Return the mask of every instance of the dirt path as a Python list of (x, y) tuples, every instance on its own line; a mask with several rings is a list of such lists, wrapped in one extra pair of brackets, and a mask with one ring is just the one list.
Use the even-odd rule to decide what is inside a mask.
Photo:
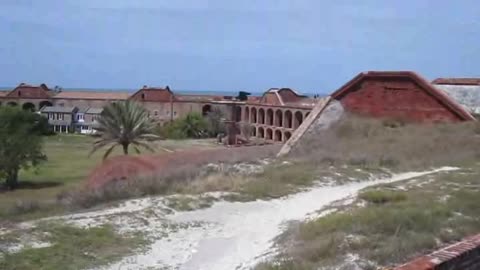
[[(216, 270), (249, 269), (275, 250), (272, 247), (273, 241), (285, 228), (287, 222), (293, 220), (303, 220), (310, 214), (335, 201), (355, 195), (360, 189), (377, 184), (404, 180), (437, 172), (456, 169), (446, 167), (431, 171), (399, 174), (387, 179), (355, 183), (339, 186), (316, 187), (308, 191), (296, 194), (285, 198), (267, 201), (242, 202), (220, 202), (215, 204), (210, 208), (188, 212), (177, 212), (160, 219), (153, 217), (151, 212), (160, 209), (161, 202), (151, 199), (148, 204), (157, 206), (146, 209), (145, 203), (139, 203), (128, 215), (128, 207), (124, 207), (126, 216), (114, 222), (124, 222), (124, 225), (134, 229), (135, 225), (128, 221), (128, 217), (140, 216), (148, 222), (147, 228), (153, 233), (160, 228), (166, 228), (165, 223), (169, 224), (168, 232), (162, 231), (162, 236), (153, 241), (150, 247), (145, 253), (125, 258), (121, 261), (102, 269), (171, 269), (194, 270)], [(85, 223), (85, 219), (78, 217), (77, 222)], [(116, 212), (117, 219), (120, 213)]]

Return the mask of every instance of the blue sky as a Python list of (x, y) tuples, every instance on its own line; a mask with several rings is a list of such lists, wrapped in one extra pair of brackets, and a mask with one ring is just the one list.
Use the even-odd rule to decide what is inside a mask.
[(215, 0), (0, 0), (0, 86), (11, 86), (24, 82), (60, 85), (66, 88), (138, 88), (144, 85), (169, 86), (173, 89), (206, 90), (245, 90), (260, 92), (270, 87), (293, 87), (302, 92), (328, 93), (339, 87), (359, 72), (369, 70), (415, 70), (430, 80), (436, 77), (480, 76), (480, 1), (420, 0), (389, 1), (379, 0), (340, 0), (336, 1), (316, 0), (245, 0), (239, 1)]

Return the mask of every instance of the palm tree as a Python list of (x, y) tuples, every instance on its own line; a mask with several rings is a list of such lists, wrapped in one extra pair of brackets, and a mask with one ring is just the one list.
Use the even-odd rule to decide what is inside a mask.
[(128, 155), (129, 151), (130, 144), (138, 154), (141, 151), (137, 148), (140, 146), (153, 152), (154, 150), (151, 145), (146, 143), (159, 139), (159, 136), (153, 134), (155, 126), (154, 122), (149, 118), (147, 110), (141, 105), (133, 101), (127, 100), (128, 101), (112, 103), (106, 106), (97, 121), (97, 126), (93, 128), (96, 130), (96, 135), (100, 135), (100, 139), (94, 142), (94, 145), (90, 155), (99, 149), (104, 147), (108, 147), (102, 159), (106, 159), (117, 146), (122, 146), (124, 155)]

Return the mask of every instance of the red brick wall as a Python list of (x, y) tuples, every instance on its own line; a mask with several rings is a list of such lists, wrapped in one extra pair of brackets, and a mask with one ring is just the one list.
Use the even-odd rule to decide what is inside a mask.
[(173, 98), (173, 94), (169, 91), (165, 89), (146, 88), (148, 89), (143, 89), (134, 94), (131, 98), (132, 99), (138, 101), (147, 101), (166, 102), (170, 102), (171, 98)]
[(279, 94), (280, 94), (284, 102), (294, 102), (299, 100), (300, 99), (292, 90), (288, 89), (281, 89), (280, 91), (279, 89)]
[(278, 98), (275, 93), (271, 92), (269, 93), (265, 93), (260, 102), (261, 103), (273, 105), (281, 105), (278, 99)]
[(401, 118), (408, 120), (433, 122), (436, 121), (462, 121), (459, 117), (445, 106), (436, 98), (411, 79), (407, 78), (392, 78), (384, 77), (382, 78), (368, 77), (363, 80), (351, 86), (350, 90), (345, 92), (345, 94), (337, 98), (347, 110), (352, 112), (376, 117)]
[(395, 268), (394, 270), (476, 270), (480, 269), (480, 234), (469, 237), (459, 242), (425, 256), (420, 257), (404, 265)]
[(49, 97), (48, 93), (42, 88), (41, 87), (27, 86), (19, 86), (9, 93), (7, 95), (8, 97), (17, 98), (30, 98), (37, 99), (39, 98), (44, 99), (48, 99)]

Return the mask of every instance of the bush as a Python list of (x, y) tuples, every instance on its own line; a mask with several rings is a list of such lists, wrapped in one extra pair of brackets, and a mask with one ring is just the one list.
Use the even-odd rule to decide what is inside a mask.
[(397, 202), (406, 200), (407, 198), (406, 194), (403, 192), (398, 191), (380, 190), (368, 190), (370, 191), (365, 191), (359, 194), (359, 198), (371, 203), (380, 204), (382, 204), (390, 202)]
[(208, 132), (211, 137), (215, 137), (219, 134), (227, 132), (226, 131), (224, 120), (225, 117), (223, 111), (218, 108), (214, 107), (212, 111), (208, 112), (206, 119), (208, 124)]
[(197, 113), (190, 113), (183, 118), (177, 119), (172, 122), (167, 124), (159, 129), (158, 133), (165, 138), (176, 139), (197, 138), (201, 138), (208, 137), (208, 124), (206, 119), (201, 115)]

